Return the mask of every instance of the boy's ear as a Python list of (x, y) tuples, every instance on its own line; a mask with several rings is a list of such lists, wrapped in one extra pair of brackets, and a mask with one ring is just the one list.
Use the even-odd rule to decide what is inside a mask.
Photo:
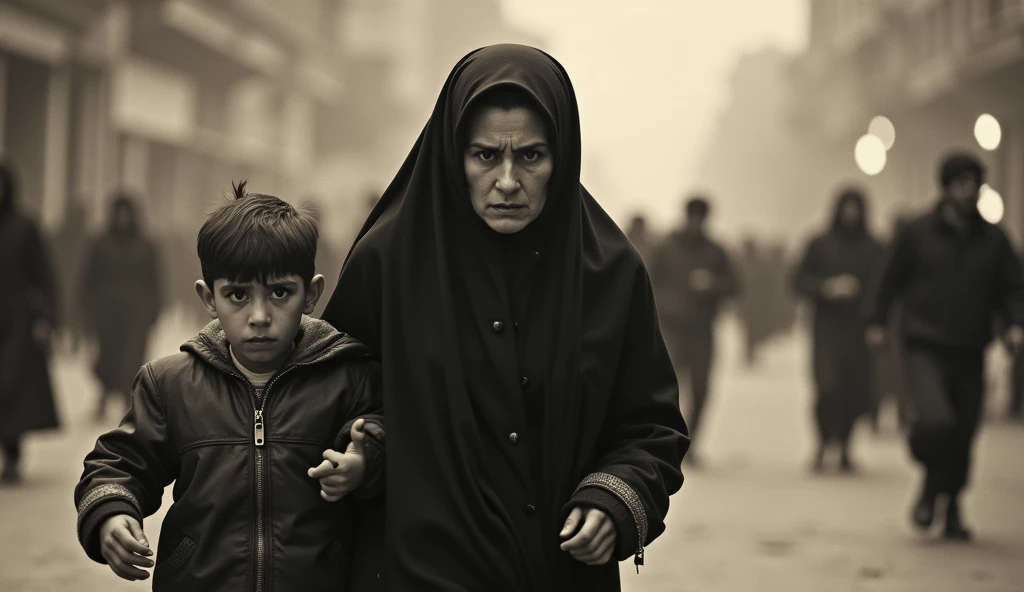
[(204, 280), (198, 280), (195, 284), (195, 289), (198, 296), (208, 313), (211, 319), (217, 319), (218, 317), (216, 308), (215, 297), (210, 286), (208, 286)]
[(306, 298), (303, 313), (310, 316), (314, 311), (319, 300), (322, 296), (325, 290), (326, 284), (326, 280), (322, 274), (317, 274), (312, 279), (306, 292)]

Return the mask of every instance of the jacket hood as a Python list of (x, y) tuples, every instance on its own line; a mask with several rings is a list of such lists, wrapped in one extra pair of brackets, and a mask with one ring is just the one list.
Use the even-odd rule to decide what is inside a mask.
[[(346, 334), (340, 333), (329, 324), (321, 320), (303, 316), (295, 341), (295, 348), (292, 355), (281, 369), (291, 366), (314, 364), (340, 357), (363, 358), (370, 355), (371, 351), (365, 344)], [(222, 371), (233, 374), (238, 372), (231, 359), (228, 340), (219, 320), (213, 320), (200, 331), (197, 336), (182, 344), (181, 351), (194, 354), (206, 362)]]

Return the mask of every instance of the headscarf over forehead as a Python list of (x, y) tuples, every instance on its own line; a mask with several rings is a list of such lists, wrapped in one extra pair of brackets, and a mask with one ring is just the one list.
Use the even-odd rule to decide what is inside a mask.
[[(833, 231), (840, 231), (859, 235), (866, 234), (868, 229), (868, 206), (866, 197), (864, 193), (861, 189), (854, 187), (849, 187), (840, 191), (836, 199), (833, 214), (832, 227)], [(854, 204), (858, 207), (860, 214), (860, 219), (856, 227), (848, 227), (843, 221), (843, 211), (848, 204)]]
[[(657, 324), (652, 300), (636, 309), (635, 286), (648, 280), (640, 258), (618, 227), (580, 184), (580, 122), (575, 94), (567, 73), (557, 61), (540, 50), (518, 45), (495, 45), (469, 53), (451, 72), (428, 122), (397, 175), (368, 217), (347, 259), (323, 319), (369, 344), (380, 356), (385, 369), (384, 400), (388, 423), (388, 516), (389, 557), (403, 556), (403, 565), (388, 565), (392, 578), (416, 588), (416, 575), (454, 564), (470, 583), (505, 582), (516, 589), (546, 589), (552, 577), (565, 581), (578, 578), (581, 566), (559, 550), (560, 509), (592, 465), (608, 408), (631, 314)], [(462, 138), (477, 101), (499, 88), (515, 89), (528, 97), (548, 124), (554, 165), (545, 212), (519, 235), (498, 235), (472, 212), (463, 165)], [(510, 513), (495, 482), (492, 438), (511, 421), (524, 426), (516, 341), (512, 331), (512, 291), (501, 265), (503, 249), (539, 252), (529, 314), (526, 353), (543, 368), (543, 443), (543, 465), (536, 500), (546, 539), (542, 551), (531, 551), (516, 534), (519, 517)], [(676, 383), (659, 333), (649, 375)], [(431, 524), (439, 544), (410, 535), (410, 524)], [(545, 553), (546, 561), (530, 560), (530, 552)]]

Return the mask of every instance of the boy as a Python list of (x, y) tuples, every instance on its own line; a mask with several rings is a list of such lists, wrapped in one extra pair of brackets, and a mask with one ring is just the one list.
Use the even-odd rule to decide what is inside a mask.
[(234, 188), (234, 200), (211, 214), (200, 231), (197, 244), (203, 275), (195, 289), (213, 321), (176, 354), (145, 365), (134, 380), (131, 409), (119, 428), (101, 436), (85, 462), (85, 471), (75, 493), (79, 539), (91, 559), (108, 564), (117, 575), (128, 580), (147, 579), (152, 553), (140, 524), (159, 508), (164, 488), (174, 480), (174, 501), (162, 525), (153, 586), (165, 590), (338, 590), (347, 586), (354, 515), (350, 500), (330, 504), (351, 492), (362, 498), (379, 494), (383, 478), (383, 422), (375, 413), (380, 411), (380, 375), (367, 347), (318, 320), (302, 316), (311, 313), (324, 290), (324, 276), (313, 274), (318, 232), (315, 219), (275, 197), (245, 192), (245, 182)]

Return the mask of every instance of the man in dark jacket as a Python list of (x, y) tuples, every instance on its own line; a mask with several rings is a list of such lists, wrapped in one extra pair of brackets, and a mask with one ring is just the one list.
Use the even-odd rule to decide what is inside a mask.
[[(695, 197), (686, 202), (684, 227), (670, 235), (654, 254), (650, 272), (656, 289), (658, 309), (664, 334), (678, 375), (688, 375), (692, 399), (688, 420), (691, 441), (698, 432), (708, 393), (714, 350), (714, 323), (722, 301), (738, 294), (738, 283), (725, 249), (706, 234), (706, 222), (710, 213), (710, 204), (703, 197)], [(692, 447), (689, 457), (692, 463), (697, 463)]]
[(903, 302), (904, 366), (906, 370), (911, 452), (927, 473), (911, 519), (924, 530), (933, 524), (937, 499), (946, 501), (945, 537), (954, 540), (969, 540), (970, 532), (962, 522), (959, 498), (968, 481), (971, 449), (983, 409), (984, 381), (984, 350), (991, 341), (996, 317), (1007, 323), (1006, 340), (1011, 349), (1019, 349), (1024, 339), (1024, 275), (1014, 250), (1002, 230), (981, 218), (977, 206), (985, 172), (982, 164), (973, 156), (957, 153), (946, 158), (940, 168), (941, 199), (933, 211), (914, 220), (896, 237), (878, 276), (874, 297), (868, 300), (868, 341), (876, 346), (884, 343), (884, 328), (891, 303), (899, 297)]

